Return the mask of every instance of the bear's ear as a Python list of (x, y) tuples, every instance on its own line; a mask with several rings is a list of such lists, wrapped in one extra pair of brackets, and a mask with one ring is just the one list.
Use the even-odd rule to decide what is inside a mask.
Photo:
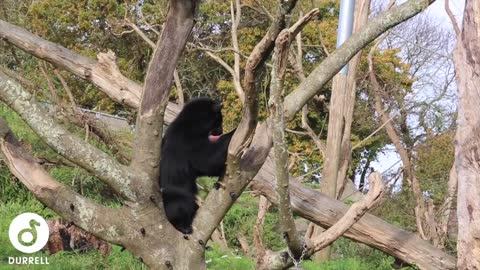
[(218, 102), (219, 103), (214, 103), (213, 106), (213, 111), (216, 112), (220, 112), (223, 106), (223, 104)]

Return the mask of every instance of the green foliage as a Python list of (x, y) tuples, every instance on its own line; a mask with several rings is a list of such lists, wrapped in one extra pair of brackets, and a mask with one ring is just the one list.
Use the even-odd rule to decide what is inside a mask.
[(454, 161), (454, 134), (451, 132), (447, 132), (428, 139), (426, 142), (417, 147), (417, 154), (418, 156), (415, 163), (416, 169), (416, 175), (420, 182), (423, 191), (428, 192), (436, 205), (443, 203), (447, 194), (447, 184), (449, 177), (449, 173)]
[(391, 264), (393, 263), (394, 259), (390, 257), (390, 258), (381, 261), (381, 265), (366, 262), (362, 260), (354, 258), (343, 259), (339, 260), (332, 260), (322, 264), (317, 264), (310, 261), (307, 261), (301, 265), (306, 270), (363, 270), (367, 269), (386, 270), (392, 270)]
[[(306, 270), (362, 270), (366, 269), (385, 270), (390, 270), (394, 269), (392, 266), (395, 260), (394, 258), (362, 244), (357, 243), (342, 237), (333, 243), (333, 251), (332, 260), (321, 264), (318, 264), (311, 261), (304, 261), (301, 266)], [(416, 269), (411, 267), (404, 267), (403, 270), (411, 270)]]
[(386, 221), (390, 223), (398, 226), (407, 230), (416, 231), (415, 215), (414, 211), (415, 205), (415, 201), (411, 192), (408, 188), (404, 188), (403, 190), (389, 196), (387, 200), (386, 200), (373, 211), (374, 214), (381, 217)]
[(212, 245), (212, 250), (206, 252), (206, 257), (207, 269), (216, 270), (222, 270), (226, 269), (237, 270), (242, 270), (255, 269), (255, 264), (250, 259), (237, 254), (231, 253), (222, 252), (216, 245)]

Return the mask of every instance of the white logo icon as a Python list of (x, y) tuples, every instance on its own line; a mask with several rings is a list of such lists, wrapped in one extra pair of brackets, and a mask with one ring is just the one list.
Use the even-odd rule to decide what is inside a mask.
[(10, 241), (15, 248), (20, 251), (24, 253), (33, 253), (38, 251), (44, 247), (48, 240), (49, 236), (49, 230), (47, 222), (42, 217), (37, 214), (33, 213), (24, 213), (17, 216), (11, 223), (9, 229), (9, 235)]

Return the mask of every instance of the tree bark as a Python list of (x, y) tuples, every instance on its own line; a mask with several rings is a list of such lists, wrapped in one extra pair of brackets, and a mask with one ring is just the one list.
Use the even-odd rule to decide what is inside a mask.
[(194, 24), (194, 14), (196, 10), (197, 1), (193, 0), (172, 0), (169, 5), (169, 9), (166, 21), (149, 65), (147, 72), (136, 124), (135, 153), (130, 167), (139, 172), (145, 173), (150, 180), (145, 186), (153, 191), (148, 195), (147, 199), (154, 194), (158, 195), (158, 182), (161, 146), (163, 131), (163, 121), (165, 109), (168, 103), (168, 95), (171, 88), (175, 67), (190, 34)]
[(480, 76), (478, 72), (480, 68), (480, 46), (479, 42), (480, 36), (480, 2), (472, 0), (467, 0), (465, 8), (461, 33), (457, 38), (457, 44), (454, 55), (459, 102), (455, 154), (455, 163), (458, 180), (457, 213), (459, 228), (457, 244), (458, 256), (457, 269), (480, 269), (480, 151), (480, 115), (477, 110), (480, 106)]

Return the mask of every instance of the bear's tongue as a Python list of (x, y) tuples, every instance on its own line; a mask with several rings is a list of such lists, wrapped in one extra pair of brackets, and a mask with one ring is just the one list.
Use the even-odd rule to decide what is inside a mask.
[(208, 138), (210, 142), (214, 143), (218, 141), (222, 135), (221, 134), (219, 135), (209, 135)]

